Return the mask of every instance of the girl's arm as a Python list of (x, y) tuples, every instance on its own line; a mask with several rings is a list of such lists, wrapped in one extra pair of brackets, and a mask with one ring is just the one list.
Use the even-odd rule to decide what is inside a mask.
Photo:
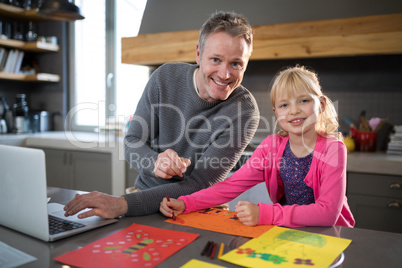
[[(344, 202), (346, 202), (346, 149), (342, 142), (333, 142), (326, 148), (325, 155), (321, 156), (317, 164), (310, 167), (318, 170), (312, 170), (313, 176), (320, 176), (315, 179), (315, 184), (311, 181), (306, 183), (313, 188), (315, 197), (315, 203), (308, 205), (295, 205), (283, 206), (277, 203), (270, 205), (259, 203), (260, 211), (259, 220), (259, 224), (271, 224), (290, 227), (309, 226), (331, 226), (336, 224), (341, 214)], [(319, 157), (319, 154), (315, 154), (314, 157)], [(314, 180), (311, 176), (310, 180)]]
[(264, 181), (264, 169), (262, 168), (264, 159), (260, 154), (261, 154), (260, 150), (256, 150), (252, 156), (247, 161), (244, 165), (231, 176), (223, 181), (219, 182), (208, 188), (201, 190), (190, 195), (182, 196), (177, 199), (184, 200), (186, 208), (184, 213), (187, 213), (198, 210), (213, 207), (231, 201), (244, 192), (254, 186)]

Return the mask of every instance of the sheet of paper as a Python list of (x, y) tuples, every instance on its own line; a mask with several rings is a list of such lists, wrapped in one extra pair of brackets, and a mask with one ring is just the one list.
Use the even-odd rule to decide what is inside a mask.
[(70, 252), (55, 258), (56, 261), (70, 265), (80, 267), (153, 267), (160, 263), (164, 260), (195, 240), (200, 235), (196, 234), (169, 230), (136, 224), (132, 224), (131, 226), (79, 249)]
[(30, 262), (37, 260), (38, 259), (34, 257), (19, 250), (8, 245), (7, 244), (0, 241), (0, 267), (5, 268), (17, 267)]
[(351, 240), (335, 237), (306, 232), (280, 227), (275, 227), (270, 230), (259, 237), (251, 240), (247, 242), (240, 247), (220, 257), (220, 259), (229, 262), (239, 265), (249, 267), (271, 267), (272, 265), (276, 267), (329, 267), (333, 262), (350, 244)]
[(199, 260), (195, 259), (192, 259), (182, 266), (179, 268), (224, 268), (224, 266), (219, 266), (221, 265), (214, 264)]
[(181, 214), (176, 217), (176, 220), (171, 219), (167, 219), (166, 222), (182, 225), (189, 226), (201, 229), (245, 237), (254, 238), (259, 236), (267, 231), (273, 227), (273, 225), (262, 225), (250, 227), (245, 225), (241, 223), (237, 217), (237, 213), (233, 211), (225, 210), (215, 208), (207, 209), (186, 214)]

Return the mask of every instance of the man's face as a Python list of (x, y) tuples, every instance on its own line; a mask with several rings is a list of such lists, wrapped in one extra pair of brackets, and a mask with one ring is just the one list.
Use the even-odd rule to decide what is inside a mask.
[(208, 101), (226, 100), (236, 87), (237, 87), (241, 84), (247, 65), (250, 55), (250, 48), (243, 37), (235, 37), (223, 32), (217, 32), (209, 35), (206, 39), (203, 50), (200, 54), (199, 47), (198, 45), (196, 59), (197, 63), (200, 67), (197, 72), (196, 79), (197, 87), (199, 91), (200, 97)]

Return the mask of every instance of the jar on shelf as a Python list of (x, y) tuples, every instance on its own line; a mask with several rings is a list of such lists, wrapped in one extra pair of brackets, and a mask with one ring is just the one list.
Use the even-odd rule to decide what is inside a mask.
[(28, 111), (29, 111), (26, 100), (26, 95), (24, 94), (17, 94), (16, 99), (16, 103), (15, 103), (13, 108), (14, 114), (14, 121), (15, 119), (14, 126), (17, 134), (18, 133), (25, 133), (29, 131), (29, 122)]

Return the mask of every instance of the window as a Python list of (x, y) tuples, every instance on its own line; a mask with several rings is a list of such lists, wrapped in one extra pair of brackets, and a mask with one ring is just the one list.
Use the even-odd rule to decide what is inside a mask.
[(96, 131), (105, 126), (107, 121), (125, 122), (135, 110), (149, 76), (149, 69), (145, 67), (121, 63), (121, 38), (134, 36), (138, 34), (139, 29), (145, 7), (146, 0), (75, 0), (75, 4), (80, 7), (85, 19), (72, 23), (71, 38), (70, 44), (72, 53), (70, 66), (72, 91), (70, 95), (70, 110), (68, 116), (69, 128), (73, 130), (86, 131)]

